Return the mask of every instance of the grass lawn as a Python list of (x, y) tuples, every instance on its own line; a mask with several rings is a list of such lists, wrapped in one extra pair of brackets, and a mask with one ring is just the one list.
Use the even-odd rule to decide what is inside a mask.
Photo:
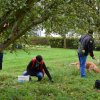
[[(5, 51), (4, 58), (3, 66), (3, 70), (0, 71), (0, 100), (100, 100), (100, 92), (96, 92), (96, 91), (93, 87), (95, 80), (98, 79), (100, 80), (100, 74), (97, 74), (93, 72), (89, 73), (87, 71), (87, 77), (84, 79), (80, 77), (80, 73), (79, 72), (74, 65), (70, 65), (70, 63), (78, 61), (77, 55), (77, 51), (75, 50), (66, 49), (54, 48), (50, 48), (44, 47), (46, 48), (40, 47), (42, 48), (34, 48), (28, 51), (28, 53), (24, 52), (25, 51), (20, 50), (13, 54), (8, 51)], [(38, 54), (42, 55), (47, 66), (53, 78), (54, 82), (54, 83), (49, 82), (48, 77), (47, 78), (46, 74), (41, 82), (37, 82), (37, 78), (36, 77), (32, 77), (32, 81), (30, 82), (18, 83), (17, 78), (18, 80), (18, 75), (21, 75), (24, 70), (25, 70), (27, 65), (32, 58)], [(100, 57), (100, 52), (95, 51), (94, 53), (97, 59), (99, 59)], [(92, 61), (97, 64), (97, 61), (92, 59), (89, 55), (87, 60)], [(97, 66), (100, 68), (100, 65)]]

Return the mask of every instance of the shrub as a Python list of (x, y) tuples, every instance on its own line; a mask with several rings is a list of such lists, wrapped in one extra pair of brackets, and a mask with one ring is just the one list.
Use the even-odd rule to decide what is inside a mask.
[(49, 43), (48, 38), (44, 37), (31, 37), (32, 45), (49, 45)]
[(63, 48), (63, 39), (61, 38), (51, 38), (49, 39), (50, 45), (52, 48)]
[(78, 39), (74, 38), (66, 38), (66, 42), (67, 48), (74, 49), (76, 49), (78, 46)]
[[(63, 38), (50, 38), (49, 40), (51, 48), (52, 47), (53, 49), (53, 47), (56, 48), (63, 48), (64, 42)], [(78, 46), (78, 41), (77, 43), (78, 39), (72, 38), (66, 38), (66, 44), (67, 48), (74, 49), (76, 49)]]

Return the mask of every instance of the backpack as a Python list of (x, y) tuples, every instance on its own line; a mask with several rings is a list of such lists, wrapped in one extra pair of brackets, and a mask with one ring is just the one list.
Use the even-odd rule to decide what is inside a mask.
[(85, 35), (81, 37), (79, 41), (78, 52), (83, 55), (84, 54), (87, 52), (83, 50), (89, 49), (89, 51), (87, 50), (89, 53), (90, 49), (93, 50), (94, 46), (94, 42), (93, 38), (89, 35)]
[(100, 80), (96, 80), (94, 86), (95, 89), (100, 89)]

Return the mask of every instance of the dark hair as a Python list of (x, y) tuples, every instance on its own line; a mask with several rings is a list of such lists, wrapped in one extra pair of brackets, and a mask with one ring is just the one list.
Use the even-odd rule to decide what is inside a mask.
[(88, 30), (88, 34), (93, 34), (93, 30), (89, 29), (91, 30)]
[(37, 55), (36, 57), (36, 61), (37, 59), (40, 63), (43, 59), (41, 55)]

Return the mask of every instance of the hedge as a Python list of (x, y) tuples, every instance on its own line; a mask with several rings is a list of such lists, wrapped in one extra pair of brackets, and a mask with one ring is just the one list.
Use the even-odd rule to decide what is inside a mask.
[[(30, 41), (33, 41), (31, 42), (33, 46), (34, 45), (49, 45), (53, 48), (63, 48), (64, 41), (63, 38), (56, 37), (58, 38), (52, 37), (47, 38), (45, 37), (32, 37), (31, 36)], [(73, 48), (71, 49), (76, 48), (78, 47), (78, 41), (77, 43), (78, 39), (72, 38), (66, 38), (66, 44), (67, 48)]]
[(44, 37), (31, 37), (31, 41), (32, 45), (49, 45), (49, 41), (48, 38)]
[[(63, 48), (64, 43), (64, 39), (62, 38), (51, 38), (49, 39), (50, 45), (51, 47), (62, 48)], [(78, 41), (77, 43), (78, 39), (72, 38), (66, 38), (66, 47), (72, 49), (74, 49), (78, 47)]]
[(63, 48), (63, 39), (61, 38), (49, 38), (50, 46), (53, 48)]
[[(53, 48), (63, 48), (64, 42), (63, 38), (58, 37), (54, 38), (56, 37), (48, 37), (50, 38), (44, 37), (31, 37), (31, 40), (29, 40), (33, 42), (31, 42), (33, 46), (34, 45), (49, 45)], [(77, 49), (78, 47), (78, 43), (79, 39), (77, 38), (66, 38), (66, 47), (72, 49)], [(100, 40), (96, 40), (95, 45), (95, 50), (100, 50)]]

